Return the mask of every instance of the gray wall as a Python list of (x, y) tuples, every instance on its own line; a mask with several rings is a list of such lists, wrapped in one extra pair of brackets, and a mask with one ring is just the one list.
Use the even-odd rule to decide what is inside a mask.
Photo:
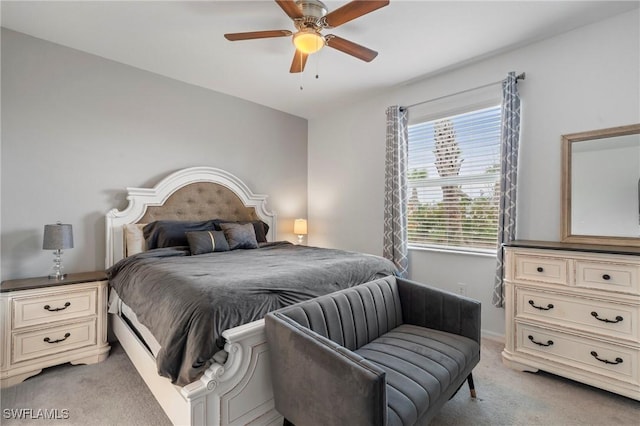
[[(382, 248), (385, 133), (385, 108), (391, 104), (408, 105), (503, 79), (509, 71), (526, 72), (526, 80), (519, 85), (523, 101), (519, 179), (517, 238), (558, 241), (560, 234), (560, 210), (561, 134), (577, 132), (640, 122), (640, 22), (638, 9), (549, 39), (408, 85), (391, 88), (383, 94), (341, 108), (333, 114), (309, 121), (309, 243), (381, 254)], [(453, 291), (460, 282), (468, 285), (467, 294), (482, 301), (483, 307), (483, 328), (486, 333), (504, 335), (504, 310), (493, 308), (490, 302), (495, 270), (495, 256), (488, 257), (419, 250), (411, 250), (410, 255), (410, 277)]]
[(307, 216), (307, 121), (260, 105), (173, 80), (118, 63), (8, 30), (2, 29), (1, 236), (2, 280), (45, 275), (51, 270), (52, 253), (42, 250), (43, 225), (59, 220), (73, 225), (75, 246), (62, 257), (68, 273), (104, 269), (104, 215), (109, 209), (126, 207), (125, 187), (152, 186), (169, 173), (185, 167), (204, 165), (225, 169), (242, 179), (254, 192), (269, 194), (268, 205), (278, 216), (278, 239), (293, 239), (293, 218)]

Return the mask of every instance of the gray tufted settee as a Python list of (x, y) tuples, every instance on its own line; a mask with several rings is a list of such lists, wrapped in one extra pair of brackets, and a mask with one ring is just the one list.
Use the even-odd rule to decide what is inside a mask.
[(386, 277), (271, 312), (265, 318), (276, 409), (285, 417), (285, 424), (292, 423), (298, 426), (335, 425), (411, 425), (428, 423), (447, 400), (451, 399), (467, 378), (474, 398), (473, 381), (470, 373), (480, 358), (480, 302), (411, 281), (393, 277)]

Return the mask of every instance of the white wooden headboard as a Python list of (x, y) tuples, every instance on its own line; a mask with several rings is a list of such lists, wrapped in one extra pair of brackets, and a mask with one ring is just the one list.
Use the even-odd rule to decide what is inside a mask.
[[(125, 247), (123, 225), (160, 219), (189, 220), (223, 219), (234, 220), (260, 219), (269, 225), (267, 236), (268, 241), (274, 241), (276, 234), (276, 215), (267, 209), (266, 204), (267, 196), (253, 193), (244, 182), (232, 174), (217, 168), (203, 166), (183, 169), (169, 175), (152, 188), (127, 188), (128, 206), (123, 210), (113, 209), (106, 214), (106, 251), (105, 268), (108, 268), (124, 257)], [(220, 217), (220, 212), (224, 212), (225, 217)], [(193, 184), (205, 183), (200, 185)]]

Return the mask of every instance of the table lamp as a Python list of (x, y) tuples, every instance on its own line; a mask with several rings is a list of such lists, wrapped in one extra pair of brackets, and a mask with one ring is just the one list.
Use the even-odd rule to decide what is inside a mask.
[(304, 237), (306, 234), (307, 236), (307, 223), (306, 219), (296, 219), (294, 223), (294, 234), (298, 234), (298, 244), (302, 245)]
[(43, 249), (48, 250), (54, 250), (54, 264), (52, 273), (47, 278), (59, 280), (66, 278), (66, 274), (62, 273), (63, 267), (61, 257), (63, 249), (73, 248), (73, 240), (72, 225), (68, 224), (62, 224), (60, 221), (55, 224), (51, 224), (45, 225), (44, 230)]

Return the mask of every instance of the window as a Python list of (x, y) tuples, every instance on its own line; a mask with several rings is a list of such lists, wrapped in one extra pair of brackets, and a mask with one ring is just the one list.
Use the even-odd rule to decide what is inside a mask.
[(494, 250), (497, 244), (499, 197), (501, 110), (499, 105), (444, 118), (412, 124), (408, 129), (408, 183), (409, 187), (408, 214), (408, 243), (415, 247), (435, 247), (447, 249), (477, 251)]

